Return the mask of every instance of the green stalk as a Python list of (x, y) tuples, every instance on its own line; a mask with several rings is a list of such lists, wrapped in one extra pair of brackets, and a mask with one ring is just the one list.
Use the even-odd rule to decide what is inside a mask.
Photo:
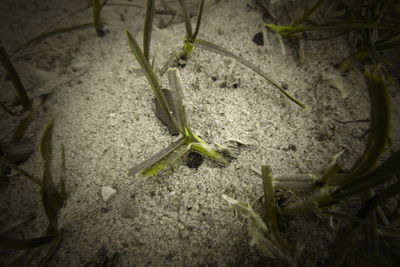
[(145, 19), (144, 27), (143, 40), (143, 51), (145, 59), (149, 62), (150, 48), (152, 30), (153, 20), (155, 9), (155, 1), (153, 0), (147, 0), (146, 14)]

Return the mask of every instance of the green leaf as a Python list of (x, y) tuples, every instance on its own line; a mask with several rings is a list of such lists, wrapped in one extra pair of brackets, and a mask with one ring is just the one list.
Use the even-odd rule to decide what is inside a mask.
[(54, 236), (49, 236), (37, 238), (27, 239), (16, 239), (4, 236), (0, 236), (0, 249), (13, 250), (22, 250), (29, 249), (42, 246), (51, 242), (54, 240)]
[(173, 114), (175, 117), (179, 125), (179, 129), (186, 129), (184, 130), (185, 134), (188, 128), (187, 118), (183, 102), (183, 87), (180, 74), (178, 69), (176, 68), (169, 68), (168, 71), (168, 78), (170, 87), (173, 91), (172, 92), (174, 109), (176, 112), (176, 114)]
[(145, 59), (149, 62), (150, 48), (152, 30), (154, 13), (155, 11), (155, 1), (153, 0), (147, 0), (146, 14), (145, 19), (144, 27), (143, 40), (143, 51)]
[(215, 150), (209, 145), (203, 141), (204, 142), (198, 143), (193, 143), (191, 144), (191, 148), (200, 153), (214, 160), (220, 164), (224, 166), (227, 166), (229, 163), (222, 155)]
[(199, 32), (202, 16), (204, 5), (205, 0), (201, 0), (200, 6), (199, 9), (197, 18), (196, 27), (194, 32), (193, 35), (190, 36), (189, 42), (192, 43), (195, 41)]
[(184, 19), (186, 30), (186, 38), (190, 40), (192, 38), (193, 34), (192, 27), (189, 14), (187, 10), (187, 9), (186, 5), (185, 0), (179, 0), (179, 3), (181, 7), (182, 12)]
[(227, 50), (210, 42), (200, 39), (196, 39), (194, 43), (194, 45), (195, 45), (205, 50), (233, 58), (243, 65), (249, 68), (261, 76), (265, 79), (272, 85), (276, 88), (285, 96), (290, 100), (296, 104), (303, 108), (306, 106), (299, 101), (286, 92), (280, 85), (273, 80), (265, 73), (259, 68), (252, 63), (246, 60), (239, 56), (238, 56)]
[(390, 113), (389, 99), (386, 87), (382, 80), (370, 74), (366, 74), (366, 78), (371, 105), (371, 109), (370, 113), (371, 121), (368, 140), (362, 155), (360, 157), (354, 164), (347, 174), (344, 182), (347, 184), (340, 191), (345, 191), (349, 188), (360, 183), (359, 182), (364, 178), (362, 176), (372, 169), (379, 159), (384, 150), (389, 135)]
[(171, 114), (167, 101), (164, 95), (160, 86), (159, 81), (151, 66), (141, 51), (136, 41), (128, 31), (127, 33), (128, 39), (132, 54), (133, 54), (143, 70), (157, 101), (164, 111), (165, 114), (171, 121), (180, 131), (183, 135), (184, 131), (183, 129), (179, 129), (179, 125), (175, 118)]
[(64, 203), (64, 200), (62, 196), (56, 188), (51, 176), (50, 166), (52, 155), (52, 132), (54, 124), (54, 121), (51, 121), (46, 127), (43, 135), (42, 136), (41, 143), (40, 145), (44, 171), (43, 176), (41, 194), (42, 192), (42, 200), (44, 209), (49, 221), (48, 234), (55, 235), (58, 231), (58, 215)]
[(0, 157), (0, 164), (2, 164), (16, 171), (16, 172), (32, 181), (38, 185), (41, 186), (41, 182), (40, 179), (39, 179), (20, 168), (12, 162), (5, 158), (1, 156)]
[(154, 155), (150, 158), (141, 163), (129, 170), (128, 175), (130, 176), (134, 176), (138, 174), (140, 178), (147, 178), (153, 176), (163, 169), (169, 164), (173, 162), (179, 158), (188, 151), (190, 147), (187, 143), (185, 137), (182, 137), (158, 153)]

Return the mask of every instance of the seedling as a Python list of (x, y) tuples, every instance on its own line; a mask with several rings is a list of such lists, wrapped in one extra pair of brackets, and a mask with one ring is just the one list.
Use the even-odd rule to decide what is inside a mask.
[(193, 48), (193, 44), (195, 41), (199, 32), (202, 16), (204, 5), (205, 0), (201, 0), (197, 17), (196, 28), (195, 26), (195, 31), (193, 32), (189, 14), (186, 5), (185, 0), (179, 0), (179, 1), (184, 19), (185, 23), (186, 33), (185, 41), (181, 58), (186, 59), (190, 56), (191, 53)]
[[(184, 108), (183, 101), (182, 83), (178, 69), (172, 67), (168, 71), (168, 77), (172, 95), (173, 103), (168, 103), (159, 83), (158, 79), (150, 64), (146, 59), (135, 39), (127, 32), (130, 47), (133, 54), (143, 70), (158, 103), (162, 109), (166, 117), (178, 130), (182, 136), (176, 141), (168, 147), (130, 170), (129, 175), (134, 175), (139, 174), (139, 176), (147, 178), (156, 174), (165, 167), (179, 158), (190, 150), (196, 151), (214, 160), (223, 165), (227, 165), (228, 163), (225, 158), (212, 148), (191, 130), (187, 121), (186, 113)], [(170, 105), (174, 107), (174, 112), (171, 110)]]
[(103, 0), (101, 3), (101, 0), (87, 0), (87, 4), (92, 8), (93, 16), (93, 24), (95, 28), (96, 32), (99, 37), (103, 37), (105, 34), (105, 32), (103, 28), (103, 23), (100, 16), (100, 13), (103, 7), (104, 7), (108, 0)]

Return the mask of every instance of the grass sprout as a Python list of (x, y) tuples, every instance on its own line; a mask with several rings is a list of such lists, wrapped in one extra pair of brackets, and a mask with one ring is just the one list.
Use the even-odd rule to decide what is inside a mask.
[[(169, 120), (171, 124), (175, 126), (182, 135), (178, 140), (149, 159), (141, 163), (129, 170), (128, 174), (132, 176), (137, 175), (141, 177), (147, 178), (152, 176), (163, 170), (166, 166), (175, 161), (190, 150), (196, 151), (214, 160), (223, 165), (228, 165), (227, 160), (192, 131), (189, 126), (183, 102), (183, 87), (178, 69), (174, 68), (168, 69), (168, 76), (172, 97), (172, 103), (168, 103), (167, 99), (160, 85), (159, 80), (150, 64), (141, 50), (138, 44), (129, 32), (127, 32), (128, 39), (132, 54), (133, 54), (143, 70), (155, 97), (165, 116)], [(174, 107), (172, 110), (170, 106)]]
[(95, 28), (96, 32), (99, 37), (103, 37), (105, 34), (105, 32), (103, 28), (103, 23), (100, 16), (100, 13), (103, 8), (108, 1), (109, 0), (102, 0), (104, 1), (98, 0), (87, 0), (87, 4), (92, 8), (93, 16), (93, 24)]
[(179, 0), (179, 5), (180, 3), (182, 13), (184, 18), (186, 31), (185, 43), (183, 49), (183, 53), (180, 58), (186, 59), (189, 57), (193, 49), (193, 45), (196, 39), (200, 29), (201, 22), (204, 6), (204, 0), (201, 0), (199, 7), (197, 18), (196, 26), (194, 32), (193, 32), (189, 14), (186, 5), (185, 0)]
[(208, 41), (200, 39), (195, 39), (194, 45), (199, 47), (204, 50), (205, 50), (225, 56), (229, 57), (234, 59), (243, 65), (252, 70), (258, 74), (262, 77), (269, 83), (277, 89), (286, 97), (291, 101), (300, 107), (305, 108), (305, 105), (285, 91), (280, 85), (271, 78), (263, 71), (254, 64), (224, 48), (217, 45)]

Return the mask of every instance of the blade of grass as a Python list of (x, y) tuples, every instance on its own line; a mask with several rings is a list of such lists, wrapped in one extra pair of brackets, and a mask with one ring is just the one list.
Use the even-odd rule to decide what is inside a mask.
[(284, 240), (280, 234), (278, 227), (277, 215), (276, 210), (276, 203), (273, 190), (272, 180), (272, 171), (270, 166), (263, 165), (261, 168), (262, 170), (262, 175), (264, 195), (264, 204), (266, 212), (266, 218), (265, 222), (270, 229), (271, 235), (275, 242), (282, 252), (283, 252), (287, 255), (293, 255), (293, 248)]
[(63, 199), (66, 200), (67, 196), (66, 193), (66, 188), (65, 184), (66, 176), (65, 152), (65, 148), (63, 144), (61, 146), (61, 170), (60, 185), (60, 189), (61, 187), (60, 193)]
[(132, 54), (133, 54), (143, 70), (152, 90), (154, 95), (155, 95), (156, 99), (162, 108), (164, 110), (165, 114), (178, 129), (184, 135), (184, 129), (180, 129), (177, 121), (171, 114), (167, 101), (163, 93), (161, 88), (157, 77), (150, 65), (141, 51), (139, 46), (136, 41), (128, 31), (127, 33), (128, 39)]
[(0, 38), (0, 61), (10, 78), (19, 97), (21, 102), (24, 109), (25, 110), (29, 110), (32, 108), (32, 104), (29, 98), (17, 72), (3, 45), (3, 44)]
[(41, 186), (42, 183), (41, 182), (38, 178), (28, 173), (22, 169), (20, 168), (12, 162), (5, 158), (1, 156), (0, 157), (0, 164), (2, 164), (16, 171), (16, 172), (32, 181), (38, 185)]
[(286, 92), (279, 84), (274, 81), (265, 73), (259, 68), (252, 63), (246, 60), (239, 56), (238, 56), (227, 50), (210, 42), (200, 39), (196, 39), (194, 43), (197, 46), (204, 50), (223, 55), (229, 57), (233, 58), (243, 65), (249, 68), (261, 76), (265, 79), (272, 85), (279, 90), (279, 91), (293, 102), (303, 108), (306, 106), (299, 101)]
[(367, 21), (339, 21), (337, 22), (326, 23), (310, 26), (298, 26), (294, 27), (288, 26), (282, 26), (271, 24), (265, 24), (265, 26), (271, 30), (276, 32), (284, 36), (287, 36), (293, 34), (307, 31), (328, 30), (348, 30), (348, 31), (360, 29), (377, 29), (399, 31), (400, 29), (399, 24), (387, 23), (378, 23)]
[(170, 88), (174, 89), (173, 90), (173, 94), (172, 95), (174, 108), (176, 112), (174, 115), (180, 127), (178, 128), (183, 129), (184, 129), (185, 133), (185, 137), (189, 136), (188, 126), (186, 113), (184, 108), (183, 99), (183, 87), (180, 74), (178, 69), (176, 68), (169, 68), (167, 72), (168, 72), (168, 77)]
[(191, 148), (200, 153), (216, 161), (223, 166), (227, 166), (229, 163), (222, 155), (215, 150), (211, 148), (212, 147), (203, 141), (203, 143), (193, 143), (191, 144)]
[(128, 175), (130, 176), (134, 176), (139, 173), (140, 177), (147, 178), (156, 174), (160, 171), (165, 168), (168, 163), (172, 162), (177, 159), (185, 153), (191, 147), (188, 147), (185, 137), (180, 137), (179, 139), (167, 147), (143, 162), (134, 167), (129, 170)]
[(143, 52), (145, 59), (149, 62), (150, 51), (150, 47), (152, 30), (153, 20), (155, 9), (155, 1), (153, 0), (147, 0), (146, 13), (144, 26), (143, 41)]
[(192, 43), (195, 41), (199, 32), (202, 17), (204, 5), (204, 0), (201, 0), (200, 6), (199, 9), (197, 18), (196, 27), (194, 32), (193, 35), (190, 36), (189, 42)]
[(49, 221), (49, 224), (47, 233), (55, 236), (58, 232), (58, 215), (64, 203), (64, 200), (62, 196), (56, 188), (51, 176), (51, 171), (50, 169), (52, 157), (52, 133), (54, 125), (54, 121), (51, 121), (46, 127), (41, 139), (40, 148), (43, 164), (44, 171), (43, 176), (41, 194), (42, 192), (42, 200), (44, 209), (47, 217)]
[(188, 12), (187, 9), (186, 5), (185, 0), (179, 0), (179, 5), (180, 3), (181, 8), (185, 23), (186, 31), (186, 37), (187, 39), (191, 39), (193, 35), (192, 27), (190, 17)]

